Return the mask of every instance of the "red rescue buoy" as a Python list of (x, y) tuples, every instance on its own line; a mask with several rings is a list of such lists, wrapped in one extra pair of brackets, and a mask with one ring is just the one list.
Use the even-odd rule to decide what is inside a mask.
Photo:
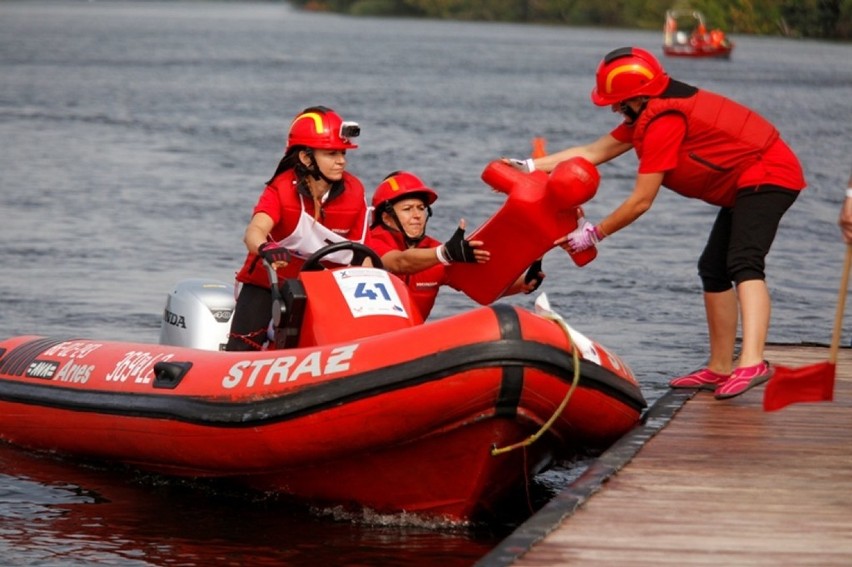
[[(593, 164), (584, 158), (575, 157), (560, 163), (550, 174), (540, 171), (525, 173), (502, 161), (493, 161), (486, 166), (481, 177), (492, 188), (508, 195), (506, 202), (493, 216), (467, 237), (471, 240), (481, 240), (491, 255), (490, 261), (484, 264), (455, 263), (448, 266), (449, 284), (483, 305), (491, 303), (502, 295), (532, 263), (553, 247), (556, 240), (577, 228), (579, 207), (595, 195), (600, 179), (599, 173)], [(582, 266), (593, 260), (597, 253), (594, 247), (583, 252), (570, 255), (577, 265)]]

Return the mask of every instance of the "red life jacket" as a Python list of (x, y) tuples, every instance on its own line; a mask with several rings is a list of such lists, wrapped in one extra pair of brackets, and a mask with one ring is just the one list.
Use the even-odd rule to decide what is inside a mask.
[[(366, 229), (367, 208), (363, 184), (354, 176), (344, 171), (343, 184), (336, 184), (320, 207), (319, 223), (341, 236), (356, 241), (363, 242)], [(252, 213), (265, 212), (276, 222), (269, 234), (274, 241), (279, 241), (294, 232), (303, 209), (308, 215), (314, 215), (314, 203), (311, 196), (299, 191), (294, 170), (287, 170), (276, 177), (265, 189)], [(255, 253), (249, 253), (236, 277), (237, 281), (248, 283), (268, 288), (270, 284), (266, 271)], [(277, 270), (279, 279), (296, 277), (305, 261), (294, 256), (285, 268)]]
[(772, 124), (755, 112), (744, 106), (722, 96), (708, 91), (697, 89), (694, 95), (683, 98), (666, 97), (666, 92), (660, 97), (650, 99), (633, 127), (633, 144), (641, 160), (645, 134), (651, 121), (662, 114), (672, 112), (682, 114), (686, 120), (686, 135), (678, 151), (678, 165), (664, 174), (663, 185), (686, 197), (697, 198), (719, 206), (732, 206), (739, 186), (738, 181), (743, 172), (760, 160), (762, 155), (779, 137), (779, 132)]
[[(433, 307), (441, 285), (447, 284), (447, 276), (445, 266), (441, 263), (419, 272), (411, 274), (395, 274), (403, 280), (409, 288), (412, 301), (417, 307), (424, 320), (428, 317)], [(408, 248), (404, 241), (401, 232), (389, 230), (384, 225), (378, 225), (370, 230), (370, 244), (377, 253), (381, 256), (390, 251), (395, 250), (403, 251)], [(419, 248), (434, 248), (443, 244), (437, 240), (427, 235), (414, 247)]]

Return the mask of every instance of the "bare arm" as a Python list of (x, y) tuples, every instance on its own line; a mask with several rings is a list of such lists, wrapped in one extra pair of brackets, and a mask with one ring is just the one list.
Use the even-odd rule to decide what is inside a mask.
[[(595, 232), (600, 234), (596, 238), (602, 238), (612, 234), (632, 223), (650, 208), (660, 189), (664, 173), (653, 173), (651, 174), (637, 174), (634, 189), (630, 196), (626, 199), (611, 213), (597, 225)], [(588, 229), (581, 226), (571, 233), (558, 239), (554, 244), (559, 245), (570, 252), (572, 247), (577, 245), (571, 243), (571, 236)]]
[(502, 295), (501, 297), (504, 297), (517, 294), (525, 290), (525, 279), (523, 273)]
[(517, 294), (522, 292), (528, 294), (536, 291), (544, 277), (544, 273), (540, 271), (538, 275), (538, 281), (534, 280), (529, 282), (526, 281), (526, 272), (520, 275), (516, 281), (503, 293), (502, 297)]
[(610, 134), (606, 134), (588, 144), (572, 147), (534, 160), (535, 168), (549, 173), (561, 162), (574, 157), (582, 157), (597, 165), (608, 161), (630, 150), (633, 146), (628, 142), (621, 142)]
[(663, 173), (651, 173), (649, 174), (637, 174), (633, 191), (630, 196), (626, 199), (611, 213), (598, 224), (601, 231), (606, 235), (610, 235), (629, 225), (650, 209), (660, 189), (663, 178)]
[(439, 263), (436, 252), (436, 248), (413, 248), (404, 250), (393, 250), (386, 253), (382, 256), (382, 262), (385, 269), (393, 273), (400, 274), (407, 274), (416, 273), (429, 268)]
[(265, 213), (258, 212), (254, 215), (251, 220), (245, 231), (243, 239), (247, 249), (251, 253), (257, 253), (260, 245), (267, 241), (268, 236), (274, 225), (273, 219)]
[[(436, 265), (440, 262), (438, 255), (438, 250), (441, 246), (432, 248), (411, 248), (404, 250), (393, 250), (386, 253), (382, 256), (382, 262), (386, 270), (398, 274), (407, 274), (416, 273)], [(485, 244), (481, 241), (468, 241), (474, 253), (477, 263), (486, 263), (490, 258), (490, 252), (481, 248)], [(463, 231), (466, 227), (466, 221), (461, 218), (459, 226)]]

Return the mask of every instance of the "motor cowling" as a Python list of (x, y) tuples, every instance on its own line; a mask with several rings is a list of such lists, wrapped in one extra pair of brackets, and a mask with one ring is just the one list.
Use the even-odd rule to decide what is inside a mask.
[(162, 318), (159, 344), (210, 350), (225, 350), (235, 305), (234, 285), (203, 279), (190, 279), (179, 282), (168, 296)]

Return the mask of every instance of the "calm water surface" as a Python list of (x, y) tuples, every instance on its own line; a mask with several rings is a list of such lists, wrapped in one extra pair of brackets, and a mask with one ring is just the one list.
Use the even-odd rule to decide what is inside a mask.
[[(631, 43), (661, 53), (656, 32), (341, 17), (301, 13), (277, 4), (177, 2), (0, 2), (0, 266), (0, 335), (43, 334), (156, 342), (166, 293), (180, 280), (198, 276), (230, 282), (244, 255), (241, 236), (254, 202), (281, 155), (289, 119), (305, 106), (325, 103), (363, 126), (360, 149), (350, 152), (350, 167), (370, 191), (390, 170), (411, 169), (433, 185), (440, 194), (430, 232), (446, 238), (461, 216), (479, 226), (503, 201), (478, 179), (487, 162), (502, 155), (525, 156), (535, 135), (547, 138), (550, 150), (591, 139), (615, 126), (615, 116), (588, 101), (597, 60), (610, 49)], [(418, 524), (410, 518), (336, 518), (231, 491), (226, 487), (172, 482), (127, 471), (62, 462), (0, 446), (0, 557), (17, 565), (406, 564), (470, 565), (497, 543), (519, 516), (495, 526), (462, 530)], [(748, 103), (774, 122), (802, 159), (810, 186), (786, 217), (767, 264), (774, 305), (770, 341), (829, 342), (843, 251), (835, 221), (852, 163), (848, 130), (852, 120), (852, 48), (848, 44), (739, 37), (732, 61), (664, 60), (671, 75)], [(660, 396), (669, 377), (701, 364), (706, 356), (704, 315), (695, 263), (716, 213), (712, 207), (664, 192), (644, 219), (602, 244), (597, 261), (579, 270), (560, 249), (545, 256), (545, 288), (554, 306), (577, 328), (610, 347), (633, 367), (650, 402)], [(635, 157), (603, 166), (599, 195), (586, 206), (587, 216), (597, 221), (630, 193)], [(444, 290), (432, 317), (448, 316), (473, 305), (464, 295)], [(538, 479), (544, 494), (570, 479), (571, 471), (559, 469)], [(531, 296), (507, 300), (530, 308)]]

